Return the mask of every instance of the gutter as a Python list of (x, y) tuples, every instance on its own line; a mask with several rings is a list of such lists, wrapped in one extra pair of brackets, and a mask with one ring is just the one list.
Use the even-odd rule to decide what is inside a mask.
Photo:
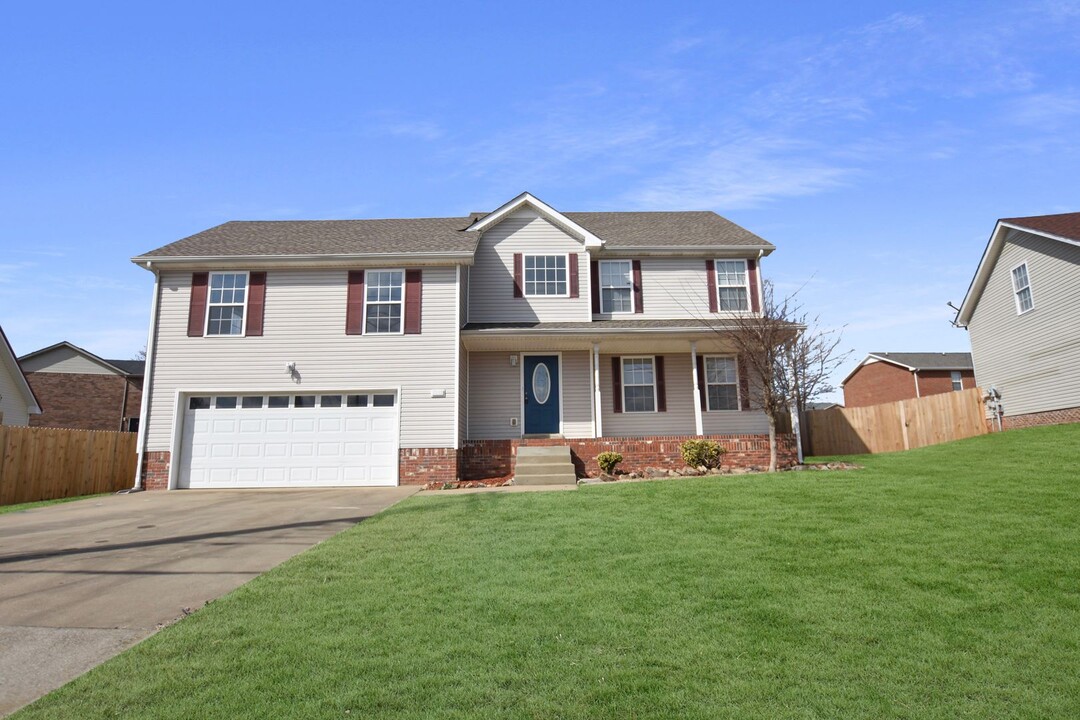
[(207, 256), (164, 256), (142, 255), (131, 258), (131, 262), (145, 266), (149, 263), (154, 263), (160, 266), (209, 265), (225, 266), (231, 264), (247, 267), (272, 267), (306, 265), (314, 266), (340, 264), (349, 265), (357, 262), (376, 261), (381, 263), (394, 262), (404, 262), (415, 265), (418, 260), (430, 263), (443, 262), (472, 265), (474, 257), (474, 251), (443, 252), (373, 253), (282, 255), (229, 255)]
[(137, 464), (133, 487), (129, 492), (143, 490), (143, 465), (149, 425), (149, 407), (153, 384), (153, 365), (155, 357), (155, 347), (160, 291), (160, 275), (157, 269), (152, 267), (152, 261), (147, 260), (144, 267), (154, 273), (155, 278), (145, 362), (144, 379), (140, 407), (140, 413), (137, 446)]

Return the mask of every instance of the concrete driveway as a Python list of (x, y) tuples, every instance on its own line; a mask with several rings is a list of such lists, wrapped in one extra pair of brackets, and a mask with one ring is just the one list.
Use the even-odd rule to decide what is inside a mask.
[(168, 624), (321, 541), (415, 493), (416, 487), (309, 490), (209, 491), (148, 492), (87, 500), (0, 515), (0, 715), (6, 714), (69, 681)]

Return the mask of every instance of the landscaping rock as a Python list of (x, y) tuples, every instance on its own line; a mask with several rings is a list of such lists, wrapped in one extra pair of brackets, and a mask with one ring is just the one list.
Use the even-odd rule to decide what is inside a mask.
[(653, 467), (647, 467), (644, 471), (644, 477), (654, 479), (670, 477), (669, 473), (666, 469)]
[(603, 482), (613, 482), (619, 479), (617, 476), (605, 473), (602, 472), (598, 479)]
[(700, 476), (704, 474), (704, 471), (694, 467), (686, 466), (681, 471), (681, 475), (686, 476)]

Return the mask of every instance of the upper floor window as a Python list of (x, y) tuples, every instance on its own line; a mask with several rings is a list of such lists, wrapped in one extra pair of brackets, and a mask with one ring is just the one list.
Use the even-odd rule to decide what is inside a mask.
[(719, 357), (707, 356), (704, 360), (707, 397), (707, 410), (711, 411), (724, 410), (739, 410), (739, 405), (736, 358), (730, 357)]
[(656, 386), (654, 370), (654, 359), (650, 357), (629, 358), (625, 357), (622, 360), (622, 379), (623, 407), (626, 412), (655, 412), (657, 408)]
[(600, 261), (599, 265), (601, 313), (630, 313), (634, 312), (633, 303), (632, 280), (632, 264), (630, 260), (619, 260), (615, 261)]
[(248, 274), (244, 272), (232, 273), (217, 272), (209, 274), (209, 295), (207, 305), (207, 314), (206, 335), (243, 335), (247, 295)]
[(405, 272), (401, 270), (368, 270), (365, 288), (366, 300), (364, 307), (365, 313), (365, 334), (383, 333), (398, 334), (402, 333), (402, 322), (404, 299), (403, 281)]
[(951, 383), (953, 391), (959, 391), (963, 389), (962, 375), (961, 371), (951, 371)]
[(1033, 300), (1026, 262), (1015, 268), (1011, 271), (1014, 295), (1018, 314), (1023, 314), (1033, 309)]
[(524, 296), (568, 296), (567, 255), (524, 255)]
[(749, 298), (749, 279), (746, 260), (716, 260), (715, 267), (718, 296), (718, 310), (723, 311), (746, 311), (750, 309)]

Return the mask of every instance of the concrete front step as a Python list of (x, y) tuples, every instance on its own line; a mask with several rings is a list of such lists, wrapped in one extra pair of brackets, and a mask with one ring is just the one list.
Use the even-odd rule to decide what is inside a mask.
[(576, 485), (576, 475), (569, 448), (565, 446), (519, 446), (515, 463), (514, 485)]

